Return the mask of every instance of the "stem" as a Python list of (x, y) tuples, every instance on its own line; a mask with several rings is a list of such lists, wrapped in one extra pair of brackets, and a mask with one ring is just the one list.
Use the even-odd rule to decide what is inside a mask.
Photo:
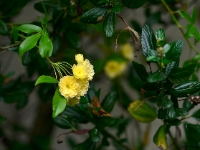
[(173, 137), (169, 129), (168, 128), (168, 133), (173, 143), (177, 150), (179, 150), (180, 149), (177, 144), (175, 139)]
[(0, 54), (6, 51), (10, 48), (15, 47), (21, 44), (21, 42), (7, 46), (3, 47), (0, 47)]
[(161, 1), (170, 14), (175, 23), (181, 32), (186, 41), (190, 48), (191, 49), (195, 51), (195, 52), (199, 54), (200, 53), (192, 44), (188, 39), (184, 37), (184, 33), (183, 29), (178, 21), (175, 17), (172, 10), (171, 10), (165, 1), (166, 0), (161, 0)]

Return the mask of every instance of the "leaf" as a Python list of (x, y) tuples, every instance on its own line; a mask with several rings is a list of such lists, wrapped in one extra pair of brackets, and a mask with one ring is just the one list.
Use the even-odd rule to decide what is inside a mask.
[(54, 95), (53, 100), (53, 118), (54, 118), (62, 112), (63, 112), (64, 108), (65, 109), (67, 102), (65, 98), (61, 95), (58, 88), (57, 88)]
[(111, 11), (112, 12), (109, 12), (105, 18), (104, 23), (103, 21), (103, 26), (104, 32), (107, 38), (108, 37), (112, 37), (115, 27), (115, 13)]
[(147, 77), (147, 81), (150, 83), (154, 83), (158, 82), (163, 81), (166, 79), (166, 75), (162, 72), (158, 70), (158, 71), (151, 74)]
[(28, 34), (31, 33), (36, 32), (40, 32), (41, 33), (42, 32), (42, 28), (38, 26), (31, 24), (24, 24), (16, 28), (19, 30), (23, 32)]
[(79, 144), (74, 147), (73, 150), (95, 150), (96, 144), (97, 143), (92, 142), (89, 137), (85, 142)]
[(101, 105), (104, 109), (106, 112), (110, 113), (112, 111), (115, 104), (117, 100), (117, 94), (114, 90), (113, 92), (111, 92), (108, 94), (106, 96), (103, 101)]
[(173, 71), (168, 75), (170, 76), (168, 76), (171, 82), (176, 83), (180, 83), (188, 80), (191, 75), (195, 70), (196, 68), (196, 64), (192, 63), (192, 64), (185, 66), (181, 68), (177, 68), (173, 69)]
[(189, 24), (186, 26), (187, 32), (183, 35), (187, 38), (194, 37), (195, 39), (195, 43), (198, 43), (200, 40), (200, 35), (198, 30), (197, 27), (193, 26), (195, 25)]
[(20, 44), (19, 49), (19, 55), (21, 56), (27, 51), (31, 49), (36, 46), (37, 42), (39, 39), (41, 35), (42, 34), (36, 34), (32, 35), (28, 37)]
[(43, 75), (39, 77), (35, 83), (35, 85), (37, 85), (41, 83), (58, 83), (58, 80), (57, 79), (50, 76), (47, 76)]
[(157, 98), (157, 106), (160, 108), (169, 108), (173, 105), (172, 101), (165, 96), (161, 95), (160, 94)]
[(178, 126), (182, 123), (181, 120), (180, 120), (176, 118), (175, 117), (172, 121), (172, 119), (166, 120), (166, 123), (171, 126)]
[(100, 131), (106, 127), (108, 126), (112, 126), (115, 122), (115, 119), (111, 117), (107, 117), (109, 116), (105, 117), (98, 117), (95, 123), (96, 124), (96, 128)]
[(198, 12), (196, 8), (194, 7), (193, 6), (192, 19), (192, 23), (195, 24), (198, 18)]
[(170, 49), (166, 54), (166, 58), (170, 60), (178, 60), (182, 51), (183, 45), (183, 41), (179, 40), (178, 40), (176, 41), (175, 41), (171, 43), (170, 44)]
[(160, 126), (159, 128), (155, 134), (153, 138), (153, 140), (157, 147), (163, 150), (167, 150), (168, 148), (167, 140), (165, 131), (166, 129), (165, 125)]
[(169, 107), (171, 108), (165, 108), (167, 109), (160, 108), (158, 111), (158, 118), (161, 119), (174, 119), (176, 117), (176, 113), (173, 106)]
[(199, 146), (200, 136), (200, 125), (191, 124), (189, 123), (185, 123), (184, 126), (184, 128), (186, 136), (188, 142), (187, 143), (187, 147), (192, 146), (190, 147)]
[(0, 35), (7, 35), (8, 34), (8, 30), (7, 26), (4, 21), (0, 19)]
[(145, 4), (145, 2), (148, 0), (122, 0), (122, 4), (127, 7), (133, 9), (135, 9), (140, 7)]
[(194, 81), (186, 81), (186, 82), (179, 84), (172, 88), (170, 92), (172, 95), (179, 97), (184, 97), (188, 96), (189, 93), (191, 95), (199, 91), (200, 89), (200, 82)]
[(91, 141), (95, 143), (99, 142), (100, 138), (100, 135), (98, 129), (94, 128), (89, 132), (89, 133)]
[(177, 108), (175, 109), (176, 115), (176, 117), (182, 116), (186, 116), (190, 113), (184, 108)]
[(67, 31), (64, 36), (66, 40), (67, 44), (69, 44), (70, 47), (75, 48), (80, 48), (81, 46), (81, 42), (79, 37), (76, 33), (71, 31)]
[(200, 121), (200, 109), (196, 110), (192, 115), (192, 117), (196, 119), (198, 121)]
[(54, 124), (63, 129), (70, 129), (74, 128), (74, 127), (71, 121), (68, 117), (69, 116), (61, 115), (63, 114), (59, 115), (53, 119)]
[(146, 77), (147, 78), (149, 74), (147, 73), (146, 69), (143, 65), (138, 63), (134, 61), (132, 63), (135, 70), (138, 75), (142, 81), (146, 81)]
[(22, 63), (25, 67), (26, 66), (30, 63), (31, 63), (34, 58), (35, 58), (37, 54), (36, 53), (36, 49), (34, 48), (30, 50), (25, 52), (22, 57)]
[(157, 115), (154, 109), (146, 103), (142, 101), (138, 100), (136, 100), (130, 104), (128, 108), (129, 113), (131, 114), (133, 118), (140, 122), (148, 123), (153, 121), (157, 116)]
[(183, 104), (183, 108), (184, 108), (188, 111), (189, 111), (193, 108), (194, 108), (195, 105), (192, 103), (190, 102), (192, 101), (184, 100)]
[(156, 30), (156, 36), (155, 34), (157, 43), (156, 45), (159, 46), (163, 46), (165, 41), (165, 33), (163, 29), (160, 29)]
[(168, 76), (174, 69), (178, 67), (179, 63), (179, 61), (173, 61), (169, 63), (165, 66), (165, 67), (164, 73), (166, 73), (164, 74)]
[(52, 42), (48, 36), (47, 34), (42, 34), (39, 44), (39, 52), (41, 56), (41, 57), (45, 58), (46, 56), (50, 57), (52, 54), (53, 50), (53, 46)]
[(114, 8), (113, 6), (112, 11), (116, 13), (120, 13), (123, 9), (123, 5), (114, 5)]
[(81, 16), (80, 21), (87, 23), (94, 24), (95, 24), (102, 21), (104, 17), (104, 16), (106, 13), (107, 9), (105, 8), (99, 7), (95, 7), (97, 8), (93, 8), (87, 11)]
[(182, 10), (180, 11), (179, 12), (180, 16), (188, 21), (188, 22), (193, 23), (193, 21), (189, 14), (186, 12)]
[(156, 48), (156, 39), (152, 29), (149, 25), (147, 25), (147, 24), (142, 27), (142, 32), (141, 41), (143, 53), (145, 56), (146, 58), (148, 55), (148, 50), (153, 49), (155, 50)]

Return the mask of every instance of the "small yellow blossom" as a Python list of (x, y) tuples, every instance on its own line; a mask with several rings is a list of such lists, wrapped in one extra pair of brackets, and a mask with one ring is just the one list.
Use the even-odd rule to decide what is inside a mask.
[(80, 63), (84, 61), (84, 58), (82, 54), (77, 54), (76, 56), (75, 54), (75, 60), (78, 62), (76, 63)]
[(131, 61), (132, 60), (134, 59), (134, 50), (132, 46), (133, 45), (126, 43), (128, 44), (125, 44), (121, 46), (121, 50), (123, 57)]
[(94, 75), (94, 72), (93, 65), (91, 65), (89, 60), (85, 59), (83, 62), (77, 61), (79, 63), (76, 65), (74, 64), (72, 68), (73, 74), (77, 79), (83, 79), (92, 80)]
[(69, 75), (62, 77), (59, 82), (59, 90), (62, 96), (63, 96), (67, 99), (69, 98), (73, 98), (77, 96), (78, 95), (79, 87), (80, 89), (79, 83), (78, 83), (76, 78), (74, 76), (70, 76)]
[(126, 68), (126, 63), (122, 62), (118, 62), (113, 60), (112, 61), (108, 61), (106, 64), (104, 69), (106, 73), (108, 76), (109, 77), (112, 79), (124, 73), (124, 72)]

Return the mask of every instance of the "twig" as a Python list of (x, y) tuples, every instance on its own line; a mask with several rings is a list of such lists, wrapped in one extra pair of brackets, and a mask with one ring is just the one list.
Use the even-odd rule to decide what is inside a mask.
[(177, 150), (179, 150), (180, 149), (176, 142), (176, 141), (173, 137), (169, 129), (168, 128), (168, 133), (173, 143)]
[(19, 43), (13, 44), (8, 46), (2, 47), (0, 45), (0, 54), (1, 54), (6, 51), (10, 48), (15, 47), (21, 44), (21, 42)]
[(175, 17), (172, 10), (171, 10), (165, 1), (166, 0), (161, 0), (161, 1), (170, 14), (175, 23), (181, 32), (187, 43), (189, 45), (190, 49), (194, 50), (195, 52), (199, 54), (200, 53), (191, 43), (186, 37), (184, 37), (184, 33), (183, 29), (178, 21)]

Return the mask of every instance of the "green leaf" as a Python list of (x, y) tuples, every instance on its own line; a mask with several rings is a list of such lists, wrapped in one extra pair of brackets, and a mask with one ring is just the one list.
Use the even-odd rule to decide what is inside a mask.
[(25, 52), (22, 57), (22, 63), (25, 67), (26, 66), (30, 63), (31, 63), (33, 59), (38, 55), (36, 54), (37, 52), (35, 48), (34, 48), (30, 50)]
[(93, 143), (89, 137), (85, 142), (79, 144), (74, 147), (73, 150), (95, 150), (96, 144), (94, 141)]
[(103, 26), (104, 32), (107, 38), (108, 37), (112, 37), (115, 27), (115, 13), (111, 11), (112, 12), (109, 12), (105, 18), (104, 23), (103, 21)]
[(179, 63), (179, 61), (173, 61), (169, 63), (165, 66), (165, 67), (164, 73), (166, 73), (164, 74), (168, 76), (174, 69), (178, 67)]
[(143, 101), (137, 100), (133, 102), (129, 105), (128, 110), (130, 114), (131, 114), (133, 118), (140, 122), (148, 123), (153, 121), (157, 116), (156, 112), (153, 108)]
[(155, 134), (153, 138), (153, 140), (157, 147), (163, 150), (167, 150), (168, 148), (167, 140), (165, 131), (166, 129), (165, 125), (160, 126), (159, 128)]
[(169, 108), (173, 105), (172, 101), (165, 96), (164, 96), (160, 94), (157, 98), (157, 106), (160, 108)]
[(41, 35), (42, 34), (35, 34), (33, 35), (28, 37), (20, 44), (19, 49), (19, 55), (21, 56), (27, 51), (31, 49), (36, 46), (37, 42), (39, 39)]
[(156, 30), (156, 34), (155, 37), (156, 35), (157, 46), (163, 46), (165, 41), (165, 33), (163, 29), (160, 29)]
[(192, 19), (192, 23), (195, 24), (198, 18), (198, 12), (196, 8), (194, 7), (193, 6)]
[(175, 117), (172, 121), (172, 119), (168, 120), (166, 120), (166, 123), (171, 126), (178, 126), (182, 123), (181, 120), (180, 120), (176, 118)]
[(200, 89), (200, 82), (192, 81), (188, 81), (177, 85), (171, 89), (170, 93), (175, 96), (180, 97), (184, 97), (188, 96), (189, 93), (191, 95), (199, 91)]
[(67, 44), (69, 44), (70, 47), (75, 48), (80, 48), (81, 46), (81, 42), (79, 37), (76, 33), (71, 31), (67, 31), (64, 36), (66, 40)]
[(191, 24), (188, 24), (186, 27), (187, 31), (184, 36), (187, 38), (194, 37), (195, 39), (195, 43), (199, 42), (200, 40), (200, 35), (198, 30), (197, 27)]
[(18, 30), (16, 28), (12, 28), (12, 33), (14, 41), (17, 41), (19, 36), (18, 35)]
[(161, 71), (157, 71), (151, 74), (147, 77), (147, 81), (150, 83), (154, 83), (158, 82), (163, 81), (166, 79), (166, 75), (162, 72)]
[(188, 123), (185, 123), (184, 126), (184, 128), (186, 136), (188, 142), (187, 143), (187, 147), (193, 146), (191, 147), (198, 146), (199, 146), (200, 142), (200, 125), (196, 125)]
[(61, 115), (59, 115), (53, 119), (54, 124), (61, 128), (66, 129), (70, 129), (74, 128), (74, 127), (71, 121), (68, 117), (69, 116), (63, 115), (61, 112)]
[(198, 121), (200, 121), (200, 109), (196, 110), (192, 115), (192, 117), (196, 119)]
[(145, 4), (145, 2), (148, 0), (122, 0), (122, 4), (127, 7), (133, 9), (135, 9), (140, 7)]
[(50, 76), (47, 76), (43, 75), (39, 77), (35, 83), (35, 85), (37, 85), (41, 83), (58, 83), (58, 80), (57, 79)]
[(112, 111), (115, 104), (117, 100), (117, 94), (114, 90), (114, 92), (109, 92), (111, 93), (107, 94), (103, 101), (101, 105), (104, 110), (109, 113)]
[(41, 37), (39, 44), (39, 52), (41, 56), (41, 57), (45, 58), (46, 56), (50, 57), (52, 54), (53, 50), (53, 46), (52, 42), (48, 36), (49, 35), (43, 34)]
[(107, 9), (105, 8), (99, 7), (95, 7), (97, 8), (93, 8), (87, 11), (81, 16), (80, 21), (87, 23), (95, 24), (101, 22), (104, 17), (104, 16), (106, 13)]
[(180, 40), (179, 40), (172, 42), (170, 45), (170, 49), (166, 54), (167, 59), (172, 60), (178, 60), (182, 51), (183, 46), (183, 42)]
[(189, 14), (186, 12), (182, 10), (180, 11), (179, 12), (180, 16), (188, 21), (188, 22), (193, 23), (193, 21)]
[(96, 123), (95, 121), (96, 127), (97, 129), (101, 131), (103, 129), (108, 126), (112, 126), (115, 122), (115, 119), (111, 117), (99, 117), (98, 119), (97, 117)]
[(173, 69), (173, 71), (168, 75), (170, 76), (168, 76), (171, 82), (176, 83), (180, 83), (188, 80), (191, 75), (195, 70), (196, 68), (196, 64), (192, 63), (194, 64), (190, 64), (181, 68), (177, 68)]
[(184, 108), (176, 108), (175, 110), (176, 114), (176, 117), (181, 116), (186, 116), (190, 113)]
[(123, 9), (123, 5), (114, 5), (114, 8), (113, 6), (112, 11), (116, 13), (120, 13)]
[(99, 142), (100, 138), (100, 135), (98, 129), (94, 128), (89, 132), (89, 133), (91, 141), (95, 143)]
[(7, 35), (8, 34), (8, 30), (7, 26), (4, 21), (0, 19), (0, 35)]
[(31, 24), (24, 24), (20, 26), (17, 28), (17, 29), (23, 32), (28, 34), (31, 33), (36, 32), (40, 32), (41, 33), (42, 32), (42, 28), (38, 26)]
[(165, 108), (167, 109), (160, 108), (158, 111), (158, 118), (161, 119), (174, 119), (176, 117), (176, 113), (173, 106), (169, 107), (171, 108)]
[(60, 93), (58, 88), (57, 88), (54, 95), (53, 100), (53, 118), (54, 118), (62, 112), (63, 112), (64, 108), (65, 109), (67, 102), (67, 101)]
[(147, 73), (146, 69), (143, 65), (138, 63), (134, 61), (132, 63), (135, 70), (137, 74), (140, 78), (142, 81), (146, 81), (146, 77), (147, 78), (149, 74)]
[(183, 108), (184, 108), (188, 111), (189, 111), (193, 108), (194, 108), (195, 105), (192, 103), (190, 102), (192, 101), (184, 100), (183, 104)]
[(148, 26), (147, 24), (142, 27), (142, 32), (141, 41), (143, 53), (147, 58), (148, 55), (148, 50), (153, 49), (155, 50), (156, 48), (156, 39), (152, 29), (149, 25)]

